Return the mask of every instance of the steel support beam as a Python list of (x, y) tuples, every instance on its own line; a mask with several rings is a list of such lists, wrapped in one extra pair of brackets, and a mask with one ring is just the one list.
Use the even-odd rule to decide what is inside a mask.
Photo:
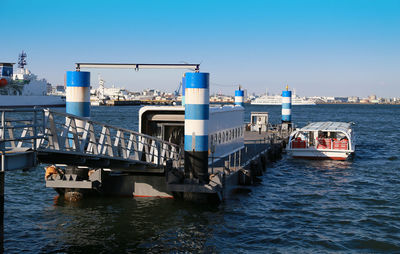
[(76, 63), (76, 71), (80, 71), (81, 68), (98, 68), (119, 69), (133, 69), (137, 71), (140, 69), (189, 69), (195, 71), (199, 71), (200, 64), (139, 64), (119, 63)]

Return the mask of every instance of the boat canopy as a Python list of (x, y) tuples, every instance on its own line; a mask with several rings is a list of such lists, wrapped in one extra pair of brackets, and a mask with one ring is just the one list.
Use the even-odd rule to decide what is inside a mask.
[(351, 123), (341, 122), (313, 122), (300, 129), (297, 129), (297, 131), (318, 131), (337, 132), (342, 132), (347, 133), (350, 128), (351, 130)]

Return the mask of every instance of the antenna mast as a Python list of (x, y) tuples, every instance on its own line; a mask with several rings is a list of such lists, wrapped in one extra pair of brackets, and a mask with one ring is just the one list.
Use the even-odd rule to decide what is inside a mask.
[(27, 55), (23, 50), (21, 54), (19, 54), (18, 65), (19, 68), (24, 69), (24, 68), (27, 64), (26, 59)]

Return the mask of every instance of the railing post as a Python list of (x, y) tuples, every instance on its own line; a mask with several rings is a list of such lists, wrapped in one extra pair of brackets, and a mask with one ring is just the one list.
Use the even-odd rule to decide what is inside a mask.
[(160, 146), (161, 148), (161, 146), (159, 142), (156, 143), (157, 149), (157, 154), (158, 158), (157, 161), (157, 165), (160, 166), (161, 152)]
[(36, 127), (37, 123), (37, 112), (34, 108), (34, 112), (33, 127), (34, 125), (33, 130), (33, 137), (34, 135), (33, 144), (33, 150), (36, 151), (37, 147), (37, 125)]
[(237, 152), (235, 152), (234, 155), (234, 168), (236, 171), (236, 164), (237, 156)]
[(2, 114), (1, 118), (2, 122), (1, 137), (0, 143), (1, 159), (0, 181), (0, 232), (0, 253), (4, 253), (4, 189), (5, 159), (5, 142), (4, 144), (5, 136), (5, 111), (2, 111)]
[(239, 159), (238, 163), (240, 169), (241, 166), (241, 153), (242, 149), (239, 149), (239, 158), (238, 161)]
[(3, 253), (4, 251), (4, 187), (5, 183), (4, 178), (5, 173), (2, 169), (0, 172), (0, 225), (0, 253)]
[(1, 138), (4, 139), (5, 139), (4, 134), (5, 136), (5, 111), (2, 111), (1, 120), (2, 123), (1, 127), (2, 128), (1, 131), (0, 135), (1, 133)]
[(1, 119), (2, 123), (1, 128), (1, 138), (0, 142), (1, 160), (1, 171), (3, 171), (4, 173), (5, 167), (5, 132), (5, 111), (2, 111)]
[(46, 118), (47, 113), (46, 115), (46, 110), (42, 110), (42, 114), (43, 122), (42, 120), (43, 124), (43, 135), (45, 135), (47, 122), (47, 116)]

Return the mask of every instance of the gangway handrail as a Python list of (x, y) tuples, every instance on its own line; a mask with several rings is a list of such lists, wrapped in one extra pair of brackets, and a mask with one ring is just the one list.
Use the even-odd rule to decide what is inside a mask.
[[(1, 115), (0, 138), (0, 150), (4, 152), (10, 148), (6, 148), (6, 143), (10, 143), (11, 148), (21, 148), (24, 144), (28, 144), (34, 150), (36, 150), (38, 144), (38, 140), (43, 139), (43, 134), (38, 133), (38, 128), (43, 128), (44, 130), (44, 125), (41, 123), (39, 124), (37, 113), (43, 112), (43, 119), (44, 115), (43, 108), (35, 108), (37, 107), (28, 109), (27, 108), (15, 109), (10, 109), (8, 108), (0, 109)], [(26, 119), (18, 119), (10, 118), (6, 117), (6, 113), (34, 113), (32, 118), (28, 120)], [(13, 131), (17, 129), (23, 129), (20, 134)], [(12, 125), (13, 122), (19, 124)], [(9, 138), (7, 138), (6, 131), (8, 134)], [(18, 144), (15, 143), (18, 141)]]
[[(72, 155), (91, 160), (103, 159), (115, 161), (115, 163), (125, 161), (129, 164), (145, 164), (151, 167), (158, 167), (165, 166), (167, 161), (172, 160), (174, 167), (180, 167), (182, 162), (183, 154), (183, 147), (179, 145), (151, 136), (131, 130), (62, 112), (42, 108), (40, 109), (14, 109), (0, 110), (1, 115), (0, 138), (0, 150), (3, 161), (4, 159), (4, 153), (10, 148), (19, 148), (23, 147), (30, 148), (35, 152), (43, 154), (48, 154), (49, 158), (52, 156), (60, 156), (67, 160), (69, 155)], [(29, 112), (33, 113), (31, 120), (10, 119), (4, 116), (10, 112)], [(25, 147), (28, 143), (29, 147)], [(11, 145), (6, 147), (7, 144)]]
[(67, 117), (72, 117), (79, 120), (90, 122), (94, 124), (105, 126), (110, 128), (122, 130), (125, 132), (127, 132), (142, 136), (147, 138), (155, 140), (160, 142), (179, 147), (179, 145), (166, 141), (156, 137), (145, 134), (131, 130), (121, 127), (103, 123), (98, 121), (93, 120), (88, 118), (77, 116), (75, 115), (62, 112), (60, 112), (48, 109), (44, 109), (45, 112), (48, 112), (47, 111), (55, 114), (60, 115)]
[[(182, 161), (183, 152), (183, 148), (176, 144), (151, 136), (127, 129), (99, 122), (83, 117), (76, 116), (71, 114), (45, 109), (45, 138), (42, 139), (38, 147), (39, 152), (56, 154), (77, 155), (91, 159), (96, 156), (99, 159), (109, 159), (123, 161), (129, 161), (134, 164), (145, 164), (158, 167), (165, 165), (168, 160), (172, 160), (174, 167), (179, 167)], [(62, 117), (63, 121), (56, 121), (55, 116)]]
[(3, 112), (3, 111), (6, 112), (34, 112), (34, 111), (38, 112), (42, 112), (42, 111), (47, 108), (36, 107), (32, 108), (0, 108), (0, 111)]

